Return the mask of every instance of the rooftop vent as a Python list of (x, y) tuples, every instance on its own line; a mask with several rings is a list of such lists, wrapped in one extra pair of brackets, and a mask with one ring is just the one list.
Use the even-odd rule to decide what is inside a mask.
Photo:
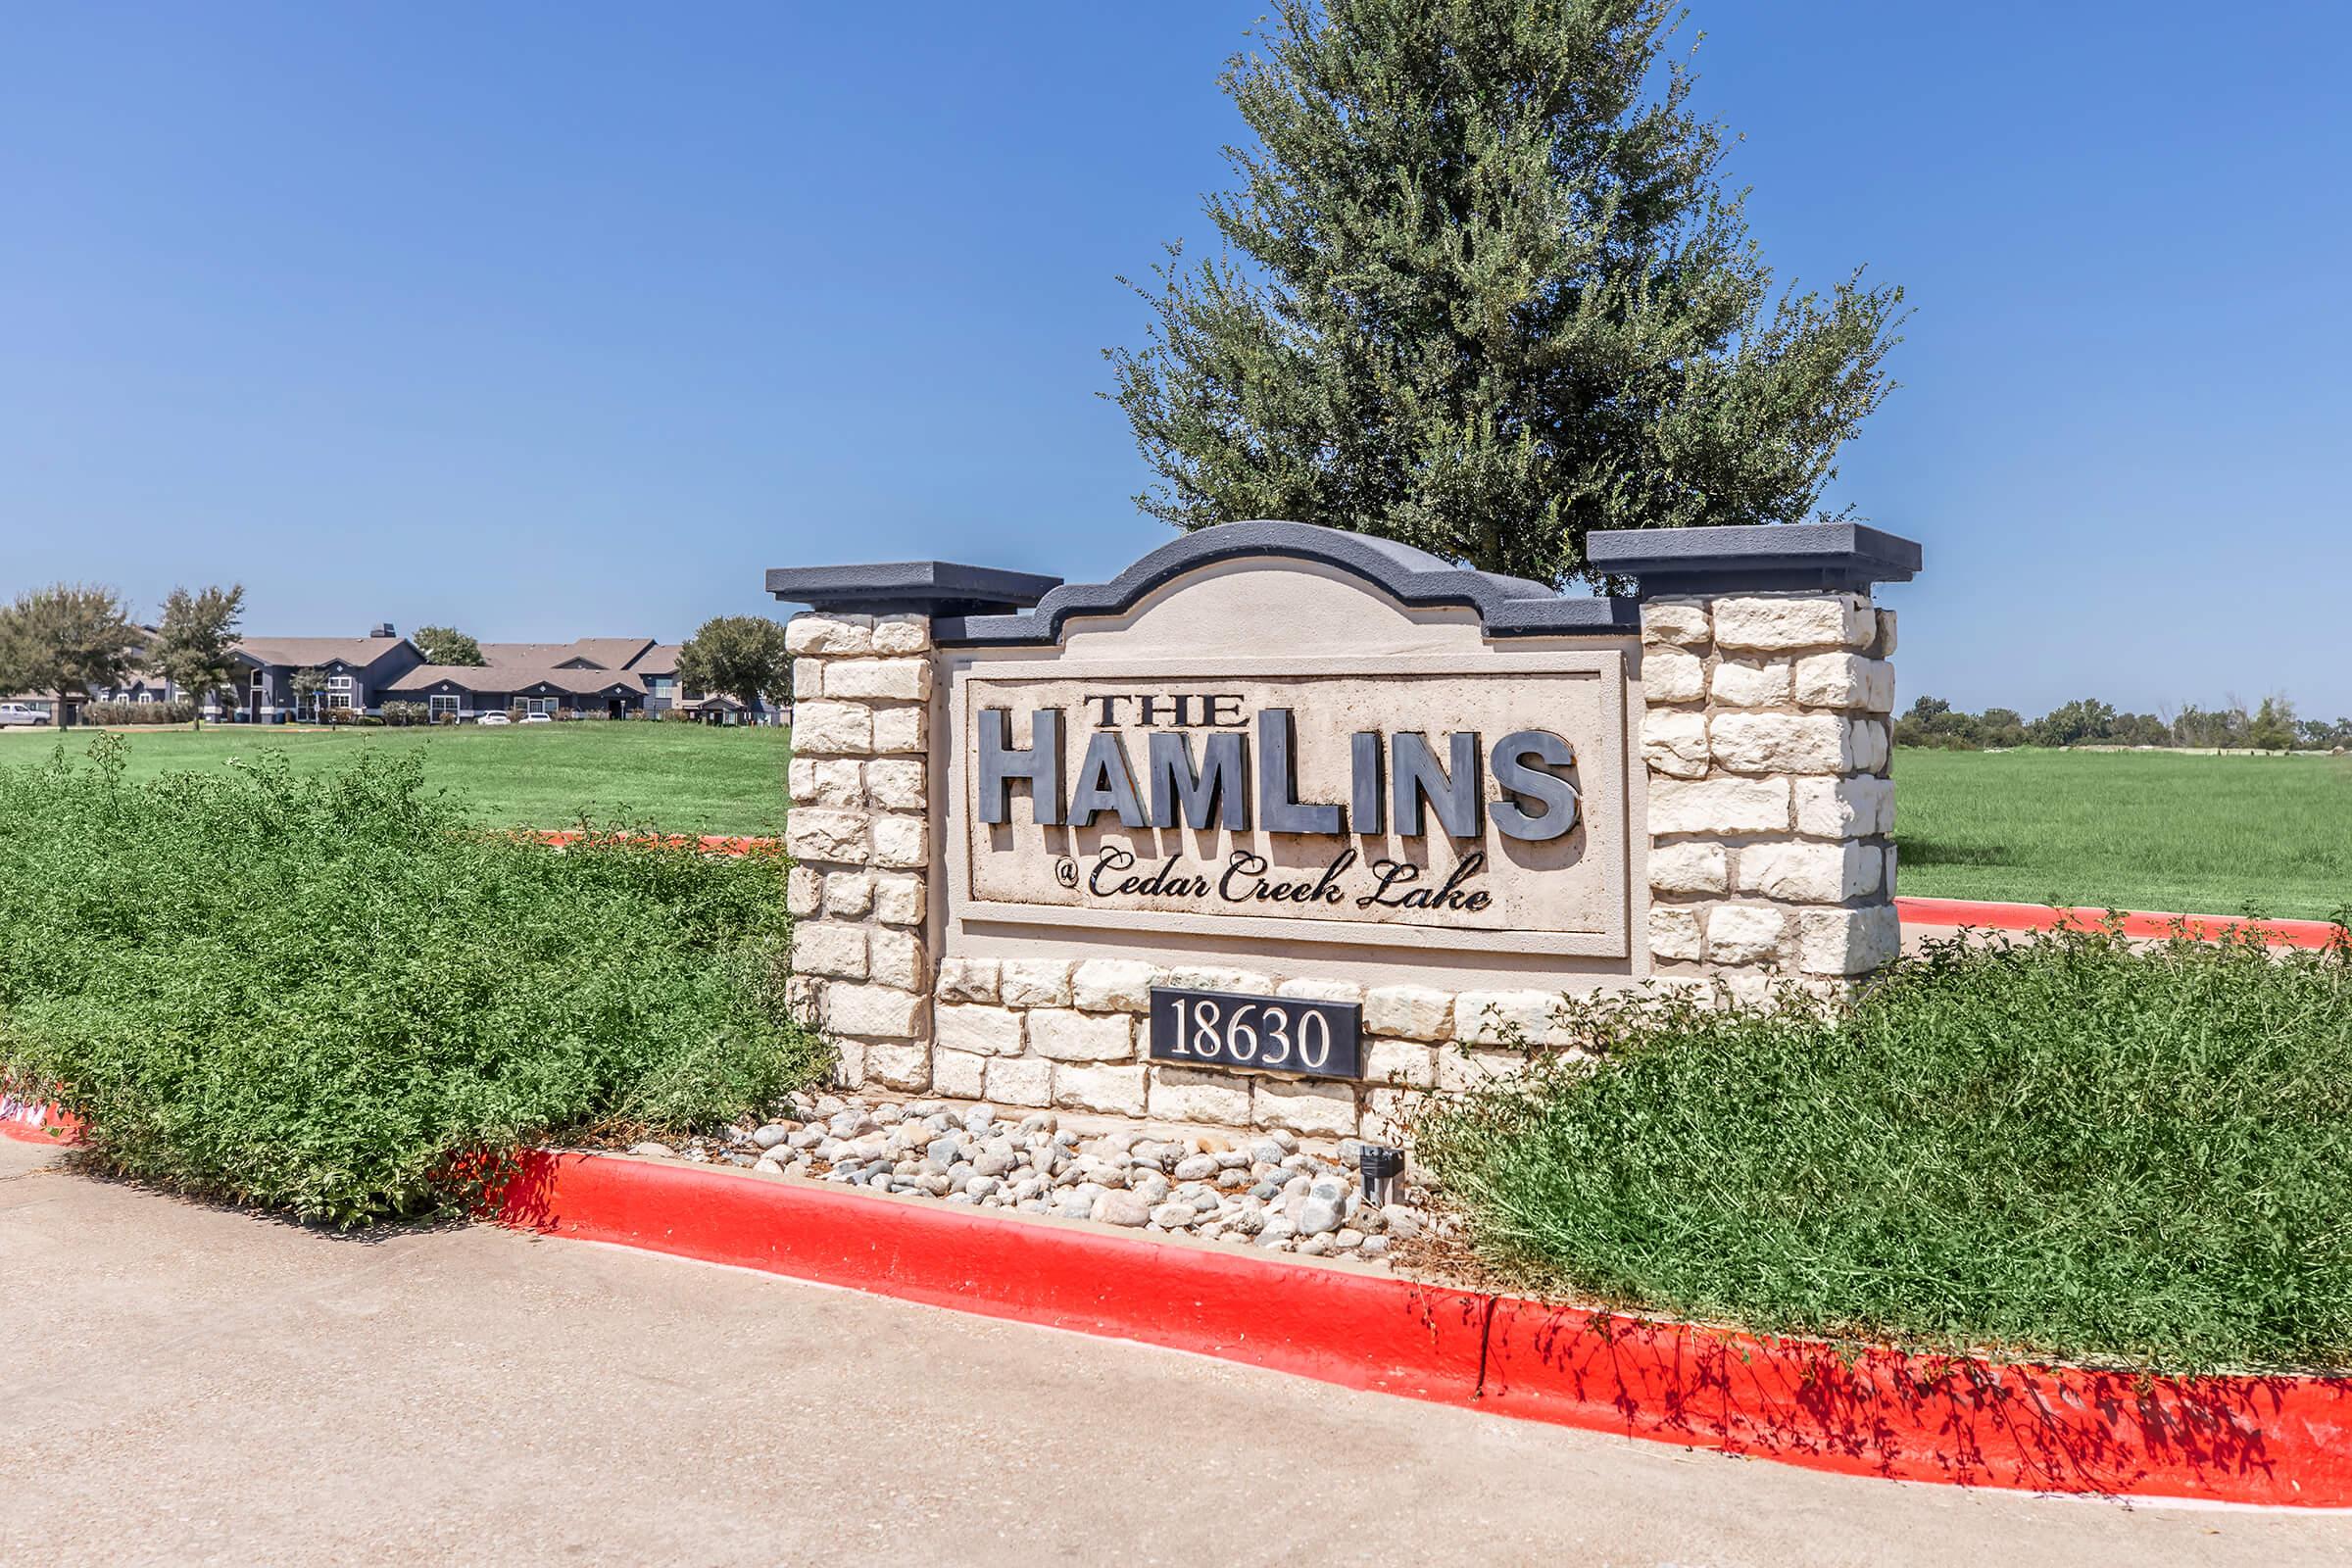
[(394, 625), (388, 621), (374, 625), (369, 634), (370, 638), (377, 639), (393, 639), (396, 635)]

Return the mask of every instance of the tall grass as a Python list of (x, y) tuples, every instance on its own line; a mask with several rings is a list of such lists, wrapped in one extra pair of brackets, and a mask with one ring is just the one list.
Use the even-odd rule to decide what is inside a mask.
[(1468, 1210), (1476, 1246), (1537, 1286), (1751, 1327), (2183, 1370), (2352, 1367), (2352, 966), (2341, 952), (2274, 957), (2257, 947), (2174, 944), (2140, 952), (2102, 932), (1991, 949), (1945, 945), (1891, 971), (1859, 1002), (1830, 1015), (1598, 1002), (1569, 1009), (1599, 1062), (1555, 1067), (1429, 1112), (1419, 1132), (1420, 1152)]
[(606, 1122), (663, 1127), (739, 1114), (821, 1067), (820, 1045), (785, 1022), (781, 1000), (788, 933), (777, 858), (722, 862), (652, 848), (607, 843), (560, 854), (474, 829), (422, 786), (416, 759), (363, 754), (349, 770), (297, 778), (279, 761), (133, 782), (123, 776), (121, 739), (105, 738), (84, 766), (64, 760), (0, 769), (0, 1066), (47, 1085), (87, 1122), (95, 1153), (123, 1172), (343, 1226), (432, 1207), (449, 1200), (452, 1160)]
[(2328, 918), (2352, 899), (2352, 760), (2321, 757), (2200, 756), (2031, 750), (1993, 754), (1903, 750), (1895, 758), (1901, 890), (1904, 894), (2230, 914), (2252, 907), (2276, 916)]

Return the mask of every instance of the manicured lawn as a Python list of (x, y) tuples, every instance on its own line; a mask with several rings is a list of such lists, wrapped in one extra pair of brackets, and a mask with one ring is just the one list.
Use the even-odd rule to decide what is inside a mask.
[[(444, 791), (464, 815), (492, 825), (566, 826), (587, 815), (596, 820), (683, 832), (779, 834), (785, 812), (789, 731), (772, 728), (721, 729), (683, 723), (579, 722), (549, 725), (318, 731), (239, 727), (127, 730), (129, 778), (145, 780), (169, 771), (212, 771), (270, 751), (283, 755), (298, 777), (345, 769), (367, 751), (420, 756), (427, 789)], [(60, 738), (55, 731), (0, 732), (0, 765), (45, 759)], [(95, 732), (76, 730), (65, 735), (70, 757), (80, 759)]]
[(2230, 914), (2251, 905), (2274, 916), (2325, 918), (2352, 901), (2352, 759), (2056, 752), (1959, 753), (1904, 749), (1896, 754), (1898, 888), (1902, 894)]

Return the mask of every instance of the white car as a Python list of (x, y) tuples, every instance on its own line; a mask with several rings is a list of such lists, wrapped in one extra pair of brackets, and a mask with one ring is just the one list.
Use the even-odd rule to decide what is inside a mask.
[(506, 726), (513, 722), (510, 716), (503, 712), (488, 712), (477, 716), (476, 723), (482, 726)]
[(553, 715), (543, 712), (531, 712), (523, 715), (519, 721), (524, 724), (549, 724), (555, 722)]
[(50, 721), (50, 715), (38, 709), (16, 703), (0, 703), (0, 727), (47, 725)]

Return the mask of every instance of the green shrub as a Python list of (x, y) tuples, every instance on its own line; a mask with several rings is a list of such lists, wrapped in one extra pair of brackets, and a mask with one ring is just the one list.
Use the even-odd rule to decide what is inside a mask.
[(176, 699), (163, 702), (97, 702), (83, 705), (78, 715), (79, 723), (95, 726), (154, 726), (184, 725), (194, 721), (198, 707), (192, 700)]
[(1706, 1011), (1678, 1004), (1584, 1003), (1563, 1014), (1599, 1061), (1545, 1068), (1422, 1115), (1419, 1152), (1467, 1210), (1474, 1244), (1499, 1267), (1535, 1286), (1754, 1328), (2184, 1370), (2352, 1367), (2352, 965), (2340, 952), (2274, 956), (2258, 947), (2177, 943), (2139, 951), (2103, 932), (2002, 947), (1944, 946), (1891, 970), (1857, 1003), (1833, 1012)]
[(713, 859), (626, 843), (597, 843), (563, 853), (472, 830), (421, 788), (417, 760), (368, 755), (347, 772), (296, 780), (279, 761), (132, 784), (123, 780), (121, 737), (93, 746), (96, 764), (0, 767), (0, 1067), (47, 1084), (88, 1122), (95, 1153), (122, 1172), (346, 1226), (436, 1207), (459, 1196), (452, 1160), (600, 1126), (665, 1128), (740, 1114), (822, 1069), (819, 1044), (785, 1022), (781, 1001), (787, 947), (780, 858)]

